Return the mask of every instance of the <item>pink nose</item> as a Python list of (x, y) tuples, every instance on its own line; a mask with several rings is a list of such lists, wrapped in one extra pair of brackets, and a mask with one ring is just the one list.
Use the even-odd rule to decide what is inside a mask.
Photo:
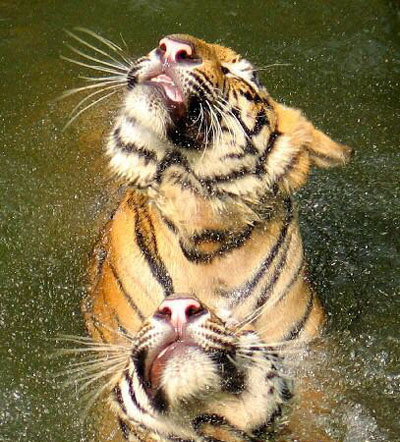
[(157, 311), (157, 315), (171, 324), (179, 334), (182, 334), (183, 330), (188, 323), (194, 320), (206, 312), (206, 311), (197, 300), (191, 298), (177, 297), (179, 298), (166, 299), (161, 303)]
[(193, 54), (193, 46), (189, 43), (181, 40), (177, 40), (169, 37), (165, 37), (159, 41), (159, 49), (165, 62), (172, 63), (177, 63), (191, 58)]

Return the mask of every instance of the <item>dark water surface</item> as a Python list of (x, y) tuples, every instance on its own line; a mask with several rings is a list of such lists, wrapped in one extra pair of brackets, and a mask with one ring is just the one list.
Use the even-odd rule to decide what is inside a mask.
[(54, 337), (61, 333), (84, 334), (79, 305), (85, 289), (88, 257), (107, 205), (108, 174), (101, 154), (102, 138), (112, 118), (104, 107), (88, 112), (65, 132), (61, 131), (75, 102), (52, 102), (63, 90), (80, 85), (76, 77), (84, 70), (61, 61), (59, 54), (69, 54), (63, 30), (83, 26), (121, 43), (121, 33), (135, 57), (151, 49), (163, 34), (182, 32), (230, 45), (259, 66), (280, 63), (291, 63), (262, 71), (261, 78), (275, 98), (290, 105), (301, 107), (310, 119), (333, 137), (355, 148), (353, 164), (346, 169), (314, 172), (307, 188), (298, 195), (302, 225), (312, 277), (330, 315), (327, 333), (331, 344), (315, 367), (338, 384), (333, 390), (334, 406), (323, 424), (336, 441), (400, 441), (399, 298), (399, 115), (400, 47), (398, 2), (386, 0), (288, 1), (220, 0), (195, 1), (183, 0), (100, 0), (96, 1), (2, 0), (0, 4), (0, 136), (0, 441), (57, 442), (91, 440), (80, 421), (79, 395), (63, 391), (54, 373), (61, 372), (67, 361), (50, 358), (55, 346)]

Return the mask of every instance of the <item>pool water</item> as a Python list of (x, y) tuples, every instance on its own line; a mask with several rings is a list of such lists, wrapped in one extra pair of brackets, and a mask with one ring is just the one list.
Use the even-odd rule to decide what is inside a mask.
[(325, 305), (329, 317), (323, 350), (310, 359), (310, 376), (332, 399), (330, 412), (321, 417), (321, 424), (335, 441), (400, 441), (399, 271), (399, 196), (400, 10), (396, 0), (363, 0), (326, 2), (315, 0), (263, 2), (251, 0), (220, 1), (158, 0), (106, 0), (91, 1), (5, 0), (0, 2), (0, 60), (2, 65), (0, 104), (0, 360), (0, 441), (92, 441), (90, 426), (81, 423), (81, 400), (74, 388), (64, 389), (58, 374), (69, 364), (64, 358), (53, 358), (59, 334), (85, 335), (79, 304), (86, 289), (89, 254), (108, 209), (112, 186), (102, 154), (103, 140), (112, 120), (112, 103), (89, 110), (63, 133), (62, 129), (77, 100), (54, 101), (64, 90), (83, 84), (77, 77), (84, 69), (61, 61), (60, 54), (71, 55), (64, 43), (69, 39), (63, 30), (83, 26), (121, 44), (122, 35), (134, 57), (149, 51), (164, 34), (183, 32), (231, 46), (258, 66), (280, 64), (261, 71), (261, 79), (276, 100), (302, 108), (310, 120), (331, 136), (355, 149), (353, 161), (349, 168), (314, 172), (308, 184), (297, 197), (311, 278)]

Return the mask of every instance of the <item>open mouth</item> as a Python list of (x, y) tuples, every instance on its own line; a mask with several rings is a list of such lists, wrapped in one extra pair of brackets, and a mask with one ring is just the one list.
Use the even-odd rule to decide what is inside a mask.
[(157, 90), (162, 99), (171, 118), (171, 123), (167, 127), (167, 136), (175, 145), (186, 148), (190, 148), (201, 149), (204, 138), (204, 130), (208, 125), (208, 114), (202, 110), (201, 104), (197, 96), (191, 93), (184, 93), (179, 83), (174, 80), (173, 72), (160, 71), (154, 75), (147, 78), (143, 83)]
[(170, 342), (163, 346), (153, 355), (146, 362), (146, 373), (145, 375), (146, 379), (149, 383), (150, 389), (154, 392), (158, 390), (161, 385), (163, 373), (169, 361), (173, 358), (182, 358), (182, 361), (186, 359), (185, 355), (189, 353), (191, 349), (199, 347), (191, 341), (183, 340), (178, 340), (176, 341)]
[(150, 83), (157, 83), (164, 91), (167, 98), (172, 102), (177, 104), (184, 103), (184, 97), (182, 93), (171, 77), (163, 73), (158, 75), (154, 77), (149, 80)]
[(159, 88), (160, 89), (165, 100), (167, 106), (171, 115), (175, 120), (179, 119), (184, 116), (186, 111), (185, 98), (181, 90), (171, 77), (165, 73), (161, 73), (149, 79), (146, 83)]

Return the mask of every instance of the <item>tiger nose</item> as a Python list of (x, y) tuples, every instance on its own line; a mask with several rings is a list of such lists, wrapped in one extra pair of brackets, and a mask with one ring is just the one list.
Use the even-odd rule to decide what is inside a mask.
[(183, 330), (189, 323), (194, 321), (198, 318), (208, 313), (206, 309), (196, 300), (194, 298), (186, 297), (178, 297), (171, 299), (165, 299), (160, 305), (157, 312), (157, 316), (163, 319), (171, 324), (179, 334), (182, 334)]
[(161, 55), (165, 62), (172, 63), (179, 63), (191, 58), (193, 56), (194, 50), (193, 45), (189, 42), (168, 37), (165, 37), (159, 41), (159, 48)]

